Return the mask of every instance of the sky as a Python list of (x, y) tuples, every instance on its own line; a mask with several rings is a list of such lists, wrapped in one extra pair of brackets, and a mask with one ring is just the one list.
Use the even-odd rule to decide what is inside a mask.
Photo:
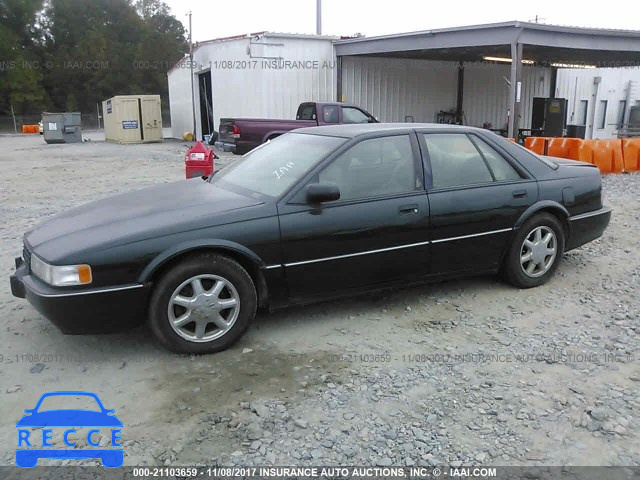
[[(424, 0), (322, 0), (322, 34), (339, 36), (360, 33), (369, 36), (514, 20), (533, 21), (537, 15), (540, 23), (588, 27), (639, 30), (640, 2), (625, 0), (614, 1), (611, 8), (604, 7), (605, 4), (562, 0), (511, 1), (497, 0), (452, 0), (448, 2)], [(316, 0), (181, 0), (164, 0), (176, 17), (188, 26), (187, 12), (192, 11), (193, 41), (199, 41), (253, 32), (266, 31), (282, 33), (316, 33)]]

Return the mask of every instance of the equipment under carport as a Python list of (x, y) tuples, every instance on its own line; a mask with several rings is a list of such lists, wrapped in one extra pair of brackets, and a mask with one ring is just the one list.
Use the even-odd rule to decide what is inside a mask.
[(103, 102), (103, 109), (105, 140), (117, 143), (136, 143), (163, 142), (162, 125), (161, 104), (159, 95), (122, 95), (113, 97)]
[(565, 134), (567, 111), (567, 99), (561, 98), (552, 98), (534, 97), (532, 108), (531, 130), (543, 137), (563, 137)]
[(43, 112), (42, 116), (43, 126), (43, 133), (45, 142), (49, 144), (72, 143), (82, 142), (81, 121), (81, 114), (77, 112), (53, 113), (47, 112)]

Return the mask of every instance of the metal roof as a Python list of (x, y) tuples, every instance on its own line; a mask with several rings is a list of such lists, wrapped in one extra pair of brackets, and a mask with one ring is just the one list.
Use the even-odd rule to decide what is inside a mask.
[(615, 62), (632, 62), (631, 66), (640, 66), (640, 31), (561, 26), (515, 21), (437, 29), (373, 37), (366, 37), (338, 40), (334, 42), (337, 56), (356, 55), (383, 56), (439, 60), (474, 61), (482, 60), (484, 56), (498, 56), (510, 58), (511, 54), (510, 47), (511, 43), (522, 43), (524, 47), (524, 57), (549, 67), (551, 62), (575, 63), (582, 62), (594, 63), (598, 66), (619, 66)]

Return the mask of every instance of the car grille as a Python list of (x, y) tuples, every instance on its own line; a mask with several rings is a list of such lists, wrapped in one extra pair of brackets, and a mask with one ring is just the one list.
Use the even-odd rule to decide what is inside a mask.
[(23, 259), (29, 271), (30, 271), (31, 252), (25, 246), (23, 249)]

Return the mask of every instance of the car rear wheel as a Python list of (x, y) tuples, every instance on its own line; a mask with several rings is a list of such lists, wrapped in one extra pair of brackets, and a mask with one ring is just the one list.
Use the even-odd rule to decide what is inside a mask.
[(547, 213), (543, 213), (534, 216), (522, 225), (516, 234), (505, 261), (504, 272), (505, 277), (508, 282), (520, 288), (529, 288), (538, 286), (547, 282), (553, 275), (558, 266), (563, 253), (565, 240), (563, 227), (556, 217)]
[(163, 345), (174, 352), (196, 354), (212, 353), (226, 349), (238, 340), (246, 330), (256, 313), (257, 299), (256, 289), (250, 276), (240, 264), (228, 257), (216, 254), (200, 254), (189, 258), (172, 268), (161, 277), (154, 289), (150, 303), (148, 322), (155, 338)]

